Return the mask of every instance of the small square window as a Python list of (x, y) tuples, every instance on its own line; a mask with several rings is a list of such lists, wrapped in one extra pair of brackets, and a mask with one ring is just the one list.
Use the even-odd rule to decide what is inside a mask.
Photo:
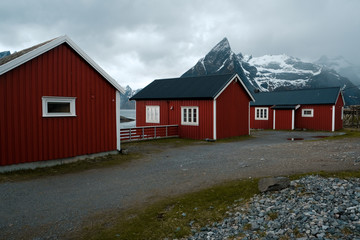
[(76, 98), (74, 97), (42, 97), (42, 107), (43, 117), (67, 117), (76, 116), (76, 109), (75, 104)]
[(160, 106), (146, 106), (146, 123), (160, 123)]
[(268, 120), (268, 108), (255, 108), (255, 120)]
[(182, 120), (181, 124), (184, 125), (193, 125), (197, 126), (198, 124), (198, 107), (181, 107), (182, 111), (181, 110), (182, 116), (181, 118)]
[(314, 115), (314, 110), (312, 109), (302, 109), (302, 117), (313, 117), (314, 116), (313, 113)]

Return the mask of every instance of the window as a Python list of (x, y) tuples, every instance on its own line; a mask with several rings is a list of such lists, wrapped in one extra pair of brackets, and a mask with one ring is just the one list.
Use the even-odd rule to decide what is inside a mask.
[(255, 108), (255, 120), (268, 120), (268, 108)]
[(181, 107), (181, 124), (184, 125), (193, 125), (197, 126), (198, 124), (198, 107)]
[(146, 123), (160, 123), (160, 106), (146, 106)]
[(314, 113), (313, 109), (302, 109), (302, 117), (313, 117), (313, 111)]
[(42, 97), (42, 107), (43, 117), (67, 117), (76, 116), (76, 112), (75, 103), (76, 98), (74, 97)]

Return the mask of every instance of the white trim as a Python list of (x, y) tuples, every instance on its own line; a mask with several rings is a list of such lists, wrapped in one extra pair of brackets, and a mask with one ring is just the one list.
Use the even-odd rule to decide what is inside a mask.
[[(302, 109), (302, 117), (314, 117), (314, 109)], [(309, 111), (312, 113), (310, 114), (305, 114), (305, 111)]]
[(145, 122), (148, 123), (160, 123), (160, 106), (158, 105), (146, 105), (145, 108)]
[[(197, 106), (181, 106), (181, 125), (199, 126), (199, 107)], [(190, 120), (189, 122), (188, 115), (189, 117), (189, 112), (193, 114), (195, 109), (196, 111), (196, 120), (194, 123), (193, 119), (194, 121), (193, 115), (191, 115)], [(187, 114), (186, 119), (186, 121), (184, 121), (184, 109), (186, 109)]]
[(295, 120), (295, 110), (292, 110), (292, 126), (291, 130), (294, 130)]
[[(50, 96), (43, 96), (42, 99), (42, 117), (76, 117), (76, 97), (68, 97)], [(70, 112), (66, 113), (62, 112), (54, 113), (49, 112), (48, 109), (48, 105), (50, 102), (57, 103), (69, 103), (70, 105)]]
[(275, 122), (276, 124), (275, 116), (276, 118), (276, 111), (274, 108), (273, 113), (273, 128), (275, 131), (276, 127), (275, 129), (276, 125)]
[[(269, 108), (267, 107), (255, 107), (255, 120), (268, 120), (269, 114)], [(257, 112), (259, 109), (259, 117), (257, 117)], [(262, 111), (263, 115), (261, 117), (261, 113)], [(266, 117), (263, 116), (266, 115)]]
[(36, 57), (62, 44), (66, 43), (76, 52), (89, 64), (111, 84), (115, 88), (119, 91), (124, 94), (125, 90), (109, 75), (97, 64), (82, 50), (66, 35), (54, 39), (43, 45), (39, 47), (4, 64), (0, 66), (0, 75), (1, 75), (15, 68)]
[(213, 105), (213, 139), (216, 140), (217, 138), (217, 134), (216, 119), (216, 101), (214, 98)]
[(336, 130), (335, 129), (335, 105), (333, 105), (332, 108), (332, 131)]
[(235, 74), (231, 79), (220, 91), (214, 98), (215, 101), (228, 86), (232, 81), (236, 79), (236, 81), (237, 79), (246, 91), (247, 93), (250, 97), (253, 102), (255, 102), (255, 100), (253, 96), (252, 96), (250, 92), (241, 79), (238, 75), (239, 74)]
[(343, 120), (344, 114), (344, 107), (342, 105), (341, 110), (341, 120)]
[(137, 101), (135, 101), (135, 126), (137, 127), (136, 121), (137, 117), (136, 114), (137, 116)]
[(115, 103), (116, 111), (116, 129), (117, 145), (117, 150), (120, 151), (121, 149), (120, 132), (120, 92), (118, 91), (116, 91), (116, 105)]

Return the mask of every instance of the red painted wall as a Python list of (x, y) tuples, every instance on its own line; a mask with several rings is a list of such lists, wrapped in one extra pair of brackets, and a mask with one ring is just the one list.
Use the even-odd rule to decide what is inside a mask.
[(270, 106), (266, 106), (268, 109), (268, 120), (255, 120), (255, 107), (251, 107), (250, 110), (250, 128), (255, 129), (273, 129), (273, 109), (270, 108)]
[[(295, 128), (301, 128), (314, 130), (331, 131), (332, 129), (332, 105), (301, 105), (301, 107), (300, 108), (296, 110), (295, 116)], [(314, 109), (313, 117), (302, 117), (302, 109)]]
[(338, 97), (337, 101), (335, 105), (335, 131), (343, 128), (343, 119), (341, 118), (344, 104), (344, 103), (341, 92)]
[[(65, 43), (51, 50), (0, 76), (0, 165), (6, 165), (45, 160), (66, 158), (81, 155), (116, 150), (116, 90), (95, 70)], [(42, 118), (42, 96), (55, 96), (76, 97), (76, 117), (62, 117)]]
[(283, 110), (274, 110), (275, 112), (275, 129), (278, 130), (292, 130), (292, 110), (285, 110), (281, 109)]
[(216, 104), (217, 108), (216, 113), (217, 139), (227, 138), (229, 137), (245, 135), (249, 135), (249, 106), (250, 98), (243, 87), (237, 82), (233, 81), (227, 87), (220, 95), (216, 100)]
[[(162, 100), (136, 100), (136, 126), (172, 125), (179, 125), (179, 136), (182, 138), (203, 139), (208, 138), (213, 139), (213, 100), (168, 100), (170, 101)], [(181, 106), (199, 106), (199, 126), (181, 125)], [(160, 106), (160, 124), (146, 123), (146, 106)]]

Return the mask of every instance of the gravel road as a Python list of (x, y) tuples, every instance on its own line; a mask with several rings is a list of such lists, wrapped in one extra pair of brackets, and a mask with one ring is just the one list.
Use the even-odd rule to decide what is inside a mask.
[[(148, 152), (142, 158), (123, 165), (111, 168), (95, 169), (74, 174), (69, 174), (19, 182), (8, 182), (0, 184), (0, 239), (61, 239), (78, 230), (82, 222), (97, 213), (106, 211), (119, 210), (158, 200), (165, 196), (179, 194), (203, 188), (228, 180), (243, 178), (283, 175), (321, 170), (330, 171), (360, 169), (360, 142), (359, 138), (328, 141), (289, 141), (288, 138), (298, 138), (311, 139), (315, 136), (329, 135), (333, 133), (313, 132), (258, 131), (252, 132), (253, 138), (244, 141), (221, 143), (200, 143), (194, 145)], [(143, 151), (143, 149), (128, 145), (128, 151)]]

